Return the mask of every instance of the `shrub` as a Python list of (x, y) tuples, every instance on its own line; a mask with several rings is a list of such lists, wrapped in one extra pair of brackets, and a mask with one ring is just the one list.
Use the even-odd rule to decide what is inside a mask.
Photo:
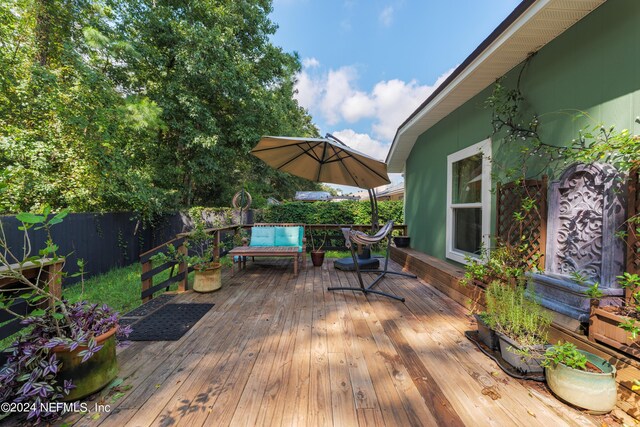
[[(343, 201), (341, 202), (291, 202), (270, 206), (262, 210), (256, 217), (256, 222), (281, 223), (330, 224), (371, 224), (371, 208), (368, 201)], [(403, 201), (378, 201), (379, 219), (381, 223), (392, 219), (397, 224), (404, 223), (403, 206)]]

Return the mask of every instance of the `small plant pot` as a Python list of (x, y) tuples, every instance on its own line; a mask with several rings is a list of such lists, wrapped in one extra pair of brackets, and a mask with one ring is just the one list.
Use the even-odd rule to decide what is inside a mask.
[(394, 236), (393, 239), (395, 246), (399, 248), (408, 248), (410, 245), (410, 237), (408, 236)]
[(325, 252), (323, 251), (311, 251), (310, 254), (313, 266), (315, 267), (319, 267), (323, 264), (325, 256)]
[(72, 351), (62, 346), (53, 347), (56, 358), (63, 363), (57, 377), (58, 383), (62, 384), (64, 380), (71, 380), (75, 388), (71, 389), (70, 393), (62, 398), (63, 401), (74, 401), (92, 394), (102, 389), (116, 378), (118, 373), (118, 368), (116, 354), (116, 339), (115, 335), (117, 328), (114, 328), (96, 338), (96, 342), (103, 347), (83, 364), (80, 352), (88, 348), (84, 346), (79, 347)]
[(221, 263), (212, 263), (205, 271), (196, 271), (194, 279), (193, 290), (197, 292), (204, 293), (212, 292), (220, 289), (222, 285), (221, 280)]
[[(517, 370), (523, 373), (542, 373), (544, 369), (541, 364), (545, 347), (541, 345), (538, 346), (528, 347), (523, 346), (502, 333), (496, 332), (498, 336), (501, 355), (503, 359)], [(540, 355), (536, 357), (527, 357), (517, 353), (516, 351), (527, 349)]]
[(479, 338), (490, 350), (496, 351), (500, 349), (499, 343), (499, 339), (495, 331), (488, 326), (484, 321), (480, 315), (474, 314), (475, 319), (476, 318)]
[(578, 350), (587, 357), (588, 361), (600, 369), (603, 373), (589, 372), (571, 368), (561, 363), (545, 368), (545, 375), (549, 389), (561, 400), (589, 411), (596, 414), (608, 413), (615, 408), (617, 398), (616, 369), (607, 361), (586, 351)]

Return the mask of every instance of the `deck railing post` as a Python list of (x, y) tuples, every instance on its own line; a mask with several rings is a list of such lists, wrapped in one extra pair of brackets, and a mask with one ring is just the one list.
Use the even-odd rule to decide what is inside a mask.
[(214, 241), (213, 248), (213, 262), (217, 262), (219, 261), (220, 249), (220, 231), (216, 230), (215, 229), (213, 237)]
[[(149, 289), (153, 286), (153, 276), (150, 277), (144, 280), (142, 280), (142, 287), (141, 291), (143, 292)], [(142, 275), (143, 275), (148, 272), (152, 269), (152, 262), (153, 261), (149, 260), (143, 263), (142, 264)], [(143, 302), (145, 302), (149, 301), (152, 297), (152, 295), (142, 298)]]
[(188, 236), (183, 243), (178, 247), (177, 251), (181, 260), (179, 263), (178, 275), (184, 275), (183, 279), (178, 282), (178, 292), (184, 292), (187, 290), (188, 282), (188, 264), (186, 260), (186, 256), (188, 255), (188, 249), (186, 245), (188, 241)]

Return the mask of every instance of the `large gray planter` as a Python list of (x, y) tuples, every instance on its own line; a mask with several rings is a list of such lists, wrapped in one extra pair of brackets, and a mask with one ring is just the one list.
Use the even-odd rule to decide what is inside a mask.
[(579, 407), (599, 414), (608, 413), (615, 407), (617, 398), (616, 368), (603, 359), (586, 351), (578, 350), (586, 356), (587, 360), (602, 370), (601, 374), (574, 369), (562, 364), (546, 368), (545, 375), (549, 387), (556, 396), (562, 400)]
[(521, 345), (507, 336), (499, 332), (496, 332), (498, 336), (500, 344), (501, 355), (504, 360), (520, 372), (525, 373), (543, 373), (543, 368), (541, 365), (543, 352), (544, 354), (545, 347), (541, 345), (529, 348), (532, 354), (537, 353), (539, 357), (531, 357), (529, 358), (516, 353), (514, 350), (521, 350), (526, 347), (521, 346)]

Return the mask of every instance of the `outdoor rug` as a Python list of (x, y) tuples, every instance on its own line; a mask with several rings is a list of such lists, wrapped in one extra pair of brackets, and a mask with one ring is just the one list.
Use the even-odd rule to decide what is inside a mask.
[(166, 304), (146, 317), (135, 323), (131, 326), (133, 331), (129, 336), (128, 340), (135, 341), (174, 341), (179, 339), (207, 313), (215, 304)]
[(129, 312), (122, 316), (128, 318), (131, 317), (138, 317), (136, 318), (144, 317), (171, 301), (175, 296), (174, 294), (162, 294), (155, 297), (140, 306)]

